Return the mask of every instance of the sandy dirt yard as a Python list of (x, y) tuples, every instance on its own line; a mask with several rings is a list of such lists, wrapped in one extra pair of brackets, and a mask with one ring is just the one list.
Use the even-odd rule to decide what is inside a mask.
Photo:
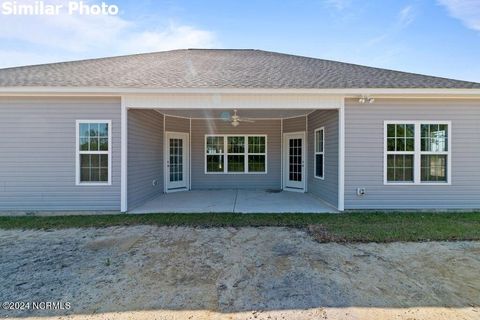
[(199, 228), (136, 226), (98, 229), (71, 229), (51, 231), (0, 231), (0, 302), (69, 302), (72, 308), (66, 310), (0, 310), (0, 318), (18, 318), (31, 317), (65, 319), (370, 319), (449, 319), (480, 319), (480, 242), (448, 242), (372, 244), (319, 244), (306, 231), (286, 228)]

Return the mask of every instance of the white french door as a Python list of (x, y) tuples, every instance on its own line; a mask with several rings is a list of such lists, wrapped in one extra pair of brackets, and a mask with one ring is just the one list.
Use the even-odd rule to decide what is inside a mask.
[(165, 152), (166, 168), (166, 192), (171, 192), (184, 190), (188, 190), (189, 180), (189, 135), (186, 133), (166, 132), (166, 148)]
[(304, 192), (305, 190), (305, 139), (305, 132), (300, 132), (298, 133), (284, 133), (283, 145), (284, 161), (283, 171), (284, 189), (290, 191)]

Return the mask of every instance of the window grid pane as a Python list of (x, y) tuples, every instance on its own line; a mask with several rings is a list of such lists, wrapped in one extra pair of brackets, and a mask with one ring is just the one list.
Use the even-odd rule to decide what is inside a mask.
[(387, 151), (396, 151), (400, 152), (405, 151), (412, 152), (415, 148), (415, 140), (414, 133), (415, 129), (413, 124), (387, 124)]
[(315, 140), (316, 138), (315, 148), (315, 152), (323, 152), (324, 150), (324, 130), (322, 129), (316, 131)]
[(447, 182), (447, 155), (421, 155), (421, 182)]
[(245, 156), (243, 155), (228, 155), (227, 159), (228, 167), (228, 172), (244, 172), (245, 170)]
[(108, 123), (80, 123), (79, 126), (79, 151), (108, 151)]
[(387, 180), (391, 182), (414, 182), (414, 155), (399, 155), (387, 155)]
[(109, 174), (109, 123), (79, 123), (79, 131), (78, 133), (80, 157), (79, 162), (80, 166), (79, 171), (80, 176), (79, 182), (108, 182)]
[(323, 154), (316, 154), (315, 157), (315, 176), (318, 177), (323, 178), (323, 160), (324, 162), (323, 156), (324, 158)]
[(245, 151), (245, 137), (235, 136), (234, 138), (233, 136), (227, 138), (227, 147), (228, 153), (244, 153)]
[(448, 125), (440, 124), (421, 124), (421, 151), (436, 152), (444, 152), (448, 151)]
[(265, 155), (249, 155), (248, 158), (248, 171), (251, 172), (265, 172), (266, 169), (265, 164)]
[(263, 136), (252, 136), (248, 137), (248, 153), (251, 154), (261, 154), (265, 153), (265, 137)]
[(80, 154), (80, 182), (108, 182), (108, 154)]
[(223, 164), (224, 160), (224, 156), (222, 155), (207, 155), (207, 172), (223, 172), (224, 170)]
[(209, 136), (211, 137), (207, 137), (207, 153), (210, 154), (223, 154), (224, 152), (224, 137), (222, 136)]

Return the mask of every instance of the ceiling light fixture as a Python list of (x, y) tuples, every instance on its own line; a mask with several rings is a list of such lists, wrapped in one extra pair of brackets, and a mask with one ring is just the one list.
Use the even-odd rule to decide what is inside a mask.
[(371, 104), (375, 102), (375, 99), (371, 97), (365, 96), (363, 96), (358, 100), (360, 104), (364, 104), (366, 103)]

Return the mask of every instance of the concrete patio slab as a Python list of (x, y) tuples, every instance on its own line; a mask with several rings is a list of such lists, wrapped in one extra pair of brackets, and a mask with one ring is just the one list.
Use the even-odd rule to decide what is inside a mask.
[(337, 210), (318, 198), (308, 193), (286, 192), (287, 191), (278, 192), (239, 190), (238, 192), (236, 204), (234, 211), (240, 213), (295, 213), (320, 213), (337, 212)]
[(171, 193), (167, 194), (163, 194), (130, 211), (129, 213), (187, 213), (210, 212), (233, 212), (236, 196), (236, 190), (195, 190), (197, 191), (179, 192)]
[(337, 212), (336, 209), (310, 194), (290, 192), (272, 192), (264, 190), (194, 190), (192, 191), (163, 194), (128, 212), (131, 213), (141, 214), (146, 213), (178, 213), (221, 212), (244, 213), (284, 213), (288, 212), (303, 213), (318, 213)]

